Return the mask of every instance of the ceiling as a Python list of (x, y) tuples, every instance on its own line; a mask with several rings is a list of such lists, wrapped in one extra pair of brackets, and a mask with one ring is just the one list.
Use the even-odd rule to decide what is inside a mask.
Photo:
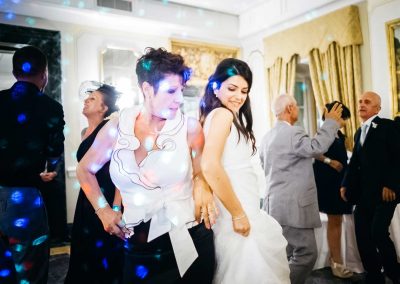
[(226, 13), (235, 15), (239, 15), (249, 9), (254, 7), (266, 0), (169, 0), (168, 2), (174, 3), (211, 10)]

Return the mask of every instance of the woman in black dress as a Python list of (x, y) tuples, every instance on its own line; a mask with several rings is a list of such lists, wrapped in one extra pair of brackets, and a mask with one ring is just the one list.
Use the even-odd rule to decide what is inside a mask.
[[(81, 188), (80, 190), (76, 207), (73, 225), (71, 235), (71, 251), (69, 269), (66, 278), (65, 283), (120, 283), (122, 275), (123, 259), (123, 241), (117, 237), (109, 234), (105, 231), (101, 222), (95, 213), (92, 206)], [(97, 90), (90, 92), (84, 103), (84, 107), (82, 112), (86, 117), (88, 121), (88, 127), (82, 131), (82, 141), (77, 152), (77, 160), (80, 161), (95, 140), (97, 134), (100, 130), (108, 121), (105, 117), (118, 110), (118, 108), (115, 104), (118, 97), (118, 94), (114, 88), (108, 85), (103, 84)], [(121, 207), (121, 202), (119, 194), (110, 178), (108, 162), (97, 172), (96, 177), (106, 200), (115, 211), (120, 211)]]
[[(331, 258), (330, 259), (332, 271), (335, 276), (343, 278), (347, 278), (352, 276), (352, 272), (347, 269), (343, 264), (341, 253), (341, 236), (342, 214), (352, 214), (352, 206), (341, 199), (340, 194), (340, 188), (347, 166), (347, 153), (345, 145), (345, 135), (339, 130), (333, 143), (325, 154), (317, 158), (314, 164), (314, 172), (318, 195), (319, 208), (320, 212), (326, 213), (328, 217), (328, 225), (327, 232), (328, 244)], [(351, 117), (349, 109), (340, 102), (335, 101), (329, 104), (326, 104), (326, 108), (329, 110), (337, 103), (341, 104), (343, 109), (341, 117), (344, 121)]]

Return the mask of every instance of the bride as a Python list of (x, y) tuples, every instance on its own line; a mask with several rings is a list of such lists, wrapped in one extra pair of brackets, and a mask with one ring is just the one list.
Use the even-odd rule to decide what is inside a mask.
[(217, 266), (214, 278), (214, 283), (290, 283), (289, 276), (289, 268), (286, 253), (286, 241), (282, 234), (282, 229), (277, 221), (260, 209), (259, 184), (257, 178), (255, 165), (251, 162), (253, 157), (256, 153), (255, 140), (252, 129), (252, 118), (249, 94), (252, 82), (252, 72), (246, 63), (238, 59), (228, 58), (220, 62), (214, 73), (209, 79), (204, 96), (200, 105), (201, 121), (204, 127), (205, 137), (205, 143), (201, 165), (203, 174), (216, 196), (220, 215), (213, 228), (216, 252)]

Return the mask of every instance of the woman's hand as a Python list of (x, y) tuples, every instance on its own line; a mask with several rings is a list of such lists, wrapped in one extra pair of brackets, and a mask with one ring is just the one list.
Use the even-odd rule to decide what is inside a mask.
[(340, 161), (335, 160), (331, 160), (330, 164), (329, 162), (329, 166), (330, 166), (338, 172), (340, 173), (343, 169), (343, 167), (342, 163), (338, 162)]
[(235, 232), (246, 237), (249, 235), (251, 227), (249, 221), (247, 217), (247, 215), (243, 214), (243, 215), (236, 217), (233, 216), (232, 218), (233, 228)]
[(195, 215), (196, 221), (200, 223), (203, 221), (207, 229), (209, 229), (216, 223), (216, 219), (219, 213), (217, 207), (215, 203), (213, 194), (210, 188), (203, 178), (198, 175), (194, 179), (193, 195), (195, 206)]
[(98, 209), (96, 213), (103, 225), (104, 230), (110, 234), (110, 235), (114, 235), (122, 239), (123, 240), (125, 240), (125, 235), (122, 229), (126, 226), (121, 218), (122, 216), (121, 212), (116, 212), (112, 210), (110, 206), (106, 206), (106, 207)]
[(40, 173), (40, 178), (43, 179), (41, 180), (45, 182), (49, 182), (51, 181), (57, 176), (57, 172), (53, 171), (54, 172), (45, 172), (47, 171)]

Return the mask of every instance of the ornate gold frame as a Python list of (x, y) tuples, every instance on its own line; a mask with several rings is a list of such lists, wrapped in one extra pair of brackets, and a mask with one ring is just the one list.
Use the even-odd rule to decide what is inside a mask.
[(183, 56), (187, 65), (192, 68), (193, 72), (191, 79), (187, 84), (197, 86), (201, 85), (204, 86), (217, 65), (222, 59), (230, 57), (238, 58), (240, 54), (238, 47), (211, 44), (207, 43), (175, 39), (171, 39), (170, 42), (171, 46), (171, 50), (173, 53), (177, 53)]
[(397, 39), (398, 39), (400, 45), (400, 18), (386, 23), (387, 44), (388, 48), (389, 59), (389, 63), (391, 82), (392, 106), (392, 112), (393, 116), (400, 116), (400, 50), (399, 46), (395, 51), (395, 33), (398, 33)]

